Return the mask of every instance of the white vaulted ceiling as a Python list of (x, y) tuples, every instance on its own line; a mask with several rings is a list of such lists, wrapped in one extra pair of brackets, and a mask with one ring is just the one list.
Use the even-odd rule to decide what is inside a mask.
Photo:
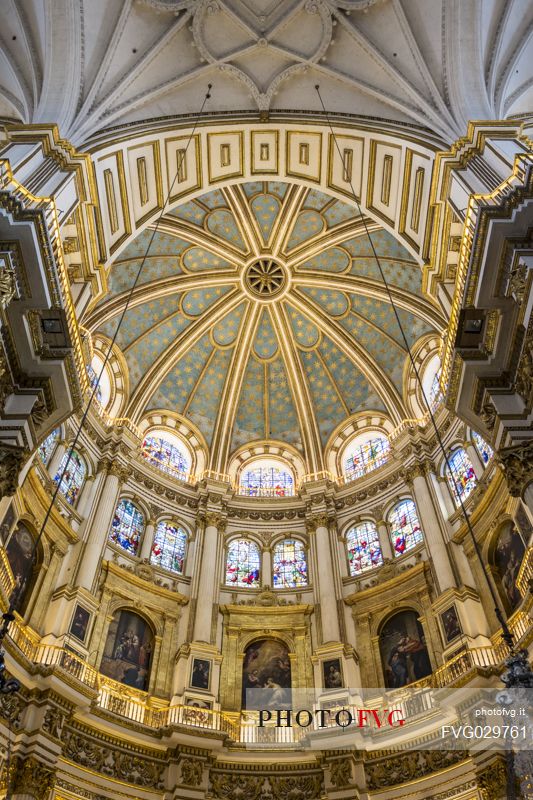
[(80, 145), (102, 128), (158, 117), (196, 113), (210, 81), (215, 86), (207, 111), (317, 111), (321, 108), (313, 85), (319, 83), (329, 111), (371, 116), (428, 127), (447, 143), (466, 133), (467, 120), (497, 118), (526, 113), (533, 107), (533, 2), (525, 0), (2, 0), (2, 28), (0, 36), (0, 116), (27, 122), (58, 122), (61, 135)]

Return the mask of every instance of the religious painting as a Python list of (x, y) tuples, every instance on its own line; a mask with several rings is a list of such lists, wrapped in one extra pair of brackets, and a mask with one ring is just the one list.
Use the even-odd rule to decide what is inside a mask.
[(333, 659), (322, 662), (323, 682), (323, 686), (327, 689), (335, 689), (342, 688), (344, 684), (343, 680), (341, 660), (338, 658)]
[(30, 531), (22, 522), (12, 534), (8, 542), (6, 549), (6, 553), (8, 560), (15, 582), (15, 588), (20, 590), (20, 603), (27, 597), (29, 587), (32, 582), (34, 570), (33, 549), (34, 541)]
[(455, 605), (452, 605), (440, 614), (440, 616), (445, 643), (449, 644), (462, 633), (457, 612)]
[(432, 670), (423, 630), (415, 612), (406, 610), (396, 614), (387, 621), (381, 630), (379, 638), (380, 651), (386, 688), (396, 688), (408, 685), (429, 675)]
[(153, 632), (147, 622), (141, 617), (133, 612), (125, 610), (118, 613), (110, 624), (100, 669), (101, 673), (117, 681), (144, 691), (148, 688), (154, 640)]
[(520, 604), (522, 597), (515, 582), (525, 553), (525, 545), (518, 531), (511, 522), (505, 525), (498, 538), (495, 549), (494, 561), (498, 571), (500, 587), (512, 611)]
[(192, 666), (190, 685), (191, 687), (208, 691), (210, 685), (211, 661), (206, 659), (194, 658)]
[(71, 623), (69, 633), (74, 636), (82, 642), (85, 642), (89, 623), (91, 615), (89, 611), (82, 606), (76, 605), (73, 617)]
[(515, 521), (525, 543), (527, 543), (533, 535), (533, 526), (526, 510), (523, 505), (519, 502), (515, 515)]
[(243, 664), (242, 697), (242, 708), (250, 708), (246, 694), (248, 690), (265, 689), (270, 691), (261, 694), (262, 698), (258, 706), (265, 708), (271, 707), (276, 708), (290, 707), (291, 667), (288, 648), (284, 643), (274, 639), (263, 639), (252, 643), (245, 649)]

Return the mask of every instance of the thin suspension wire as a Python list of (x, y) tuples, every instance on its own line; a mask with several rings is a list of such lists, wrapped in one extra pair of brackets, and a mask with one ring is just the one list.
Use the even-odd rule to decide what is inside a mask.
[[(439, 447), (443, 455), (446, 467), (450, 474), (453, 475), (448, 455), (440, 434), (431, 405), (428, 398), (410, 346), (379, 257), (351, 179), (348, 182), (355, 203), (361, 217), (365, 232), (367, 237), (392, 309), (410, 361), (433, 427)], [(503, 637), (509, 647), (513, 647), (514, 638), (502, 613), (497, 596), (488, 575), (482, 558), (482, 554), (461, 496), (456, 492), (460, 507), (477, 556), (480, 562), (493, 603), (496, 616), (502, 627)], [(342, 164), (343, 158), (337, 138), (320, 92), (320, 87), (317, 83), (315, 88), (338, 154)]]
[[(152, 230), (148, 244), (129, 292), (126, 301), (96, 380), (93, 385), (87, 404), (79, 423), (73, 440), (68, 451), (68, 456), (61, 472), (56, 482), (56, 486), (38, 534), (33, 544), (28, 566), (28, 574), (33, 565), (38, 545), (42, 537), (60, 489), (64, 477), (68, 469), (72, 456), (98, 389), (107, 364), (110, 358), (122, 324), (128, 310), (135, 290), (139, 281), (154, 240), (172, 194), (175, 185), (207, 102), (211, 96), (212, 84), (208, 84), (208, 89), (204, 97), (201, 107), (196, 116), (185, 147), (179, 155), (175, 174), (158, 217)], [(26, 586), (22, 580), (18, 587), (13, 590), (7, 612), (3, 616), (4, 621), (0, 633), (0, 643), (5, 636), (10, 622), (15, 618), (13, 613), (22, 597), (21, 589)]]

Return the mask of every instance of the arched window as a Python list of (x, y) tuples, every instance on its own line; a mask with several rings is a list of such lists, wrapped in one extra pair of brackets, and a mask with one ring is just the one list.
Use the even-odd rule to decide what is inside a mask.
[(102, 405), (102, 397), (103, 397), (101, 385), (98, 381), (98, 375), (94, 369), (91, 362), (91, 364), (88, 364), (86, 368), (91, 392), (96, 387), (95, 397), (98, 402)]
[(137, 552), (139, 545), (145, 526), (143, 514), (131, 500), (127, 499), (122, 499), (118, 504), (114, 515), (109, 536), (109, 540), (126, 551), (135, 555)]
[(355, 576), (379, 566), (383, 564), (383, 559), (378, 532), (374, 523), (366, 521), (350, 529), (346, 535), (350, 574)]
[(406, 499), (397, 504), (391, 512), (389, 516), (390, 531), (393, 548), (396, 556), (400, 556), (412, 549), (423, 542), (423, 534), (421, 529), (415, 504), (412, 500)]
[[(59, 485), (59, 490), (69, 504), (74, 505), (79, 495), (81, 489), (83, 485), (86, 473), (86, 467), (84, 461), (76, 450), (67, 450), (63, 457), (57, 473), (54, 478), (54, 482)], [(68, 459), (68, 465), (64, 475), (62, 474)]]
[(191, 468), (191, 458), (184, 445), (178, 437), (166, 431), (153, 431), (145, 437), (142, 445), (141, 454), (149, 463), (161, 470), (182, 480), (185, 480)]
[(294, 495), (294, 477), (283, 463), (270, 459), (261, 459), (261, 461), (256, 461), (242, 472), (240, 479), (239, 494), (250, 496), (267, 497), (281, 497)]
[(456, 505), (460, 505), (460, 500), (464, 501), (475, 487), (477, 483), (477, 478), (473, 467), (464, 449), (462, 448), (457, 448), (449, 455), (448, 460), (450, 469), (446, 468), (446, 474)]
[(484, 464), (486, 465), (494, 455), (494, 451), (483, 438), (482, 436), (475, 431), (472, 431), (472, 439), (479, 454)]
[(226, 584), (231, 586), (240, 587), (258, 587), (260, 584), (260, 553), (257, 544), (247, 539), (237, 539), (230, 542), (228, 546), (226, 565)]
[(38, 453), (43, 464), (47, 465), (60, 437), (60, 428), (56, 428), (47, 436), (38, 448)]
[(431, 410), (434, 411), (438, 406), (441, 402), (443, 398), (442, 392), (440, 386), (440, 369), (434, 376), (432, 382), (429, 393), (429, 399)]
[(295, 588), (307, 585), (308, 581), (307, 574), (307, 568), (305, 547), (301, 541), (294, 539), (287, 539), (275, 545), (273, 556), (273, 588)]
[(155, 532), (151, 552), (150, 563), (178, 574), (183, 574), (187, 540), (187, 534), (183, 529), (174, 523), (167, 521), (160, 521), (157, 526)]
[[(440, 357), (436, 355), (431, 358), (424, 371), (422, 382), (423, 391), (429, 403), (431, 410), (435, 411), (442, 401), (443, 397), (440, 385), (441, 369)], [(424, 402), (423, 411), (426, 412), (426, 407)]]
[(103, 408), (107, 407), (111, 398), (111, 382), (110, 373), (107, 363), (102, 371), (104, 360), (99, 354), (95, 354), (92, 359), (91, 363), (87, 367), (87, 373), (91, 390), (97, 385), (95, 397)]
[(356, 438), (348, 448), (346, 452), (344, 467), (345, 476), (347, 480), (353, 480), (362, 476), (386, 463), (390, 454), (390, 445), (388, 440), (385, 436), (367, 434)]

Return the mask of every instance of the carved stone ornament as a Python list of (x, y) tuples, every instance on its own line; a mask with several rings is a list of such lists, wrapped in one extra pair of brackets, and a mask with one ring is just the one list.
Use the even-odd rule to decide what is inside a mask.
[(493, 431), (497, 418), (497, 413), (495, 408), (490, 399), (486, 399), (483, 405), (480, 412), (480, 417), (484, 425), (488, 431)]
[(312, 532), (316, 531), (320, 527), (328, 528), (328, 519), (327, 515), (323, 514), (314, 516), (306, 520), (306, 528), (308, 532)]
[(261, 795), (264, 781), (264, 777), (259, 775), (253, 775), (237, 774), (233, 772), (226, 773), (211, 773), (211, 790), (214, 798), (218, 800), (259, 800)]
[(523, 444), (501, 450), (497, 454), (497, 459), (504, 473), (510, 494), (515, 497), (520, 497), (528, 486), (533, 480), (533, 439)]
[(205, 521), (206, 527), (216, 527), (220, 531), (224, 531), (226, 526), (226, 519), (220, 514), (216, 512), (208, 512), (205, 516)]
[(48, 795), (54, 786), (55, 780), (55, 772), (42, 762), (38, 760), (33, 756), (22, 758), (18, 757), (15, 762), (12, 774), (13, 778), (12, 786), (14, 793), (35, 798), (35, 800), (41, 800)]
[(405, 783), (421, 777), (450, 767), (468, 758), (468, 754), (462, 751), (435, 750), (437, 751), (422, 751), (406, 753), (397, 753), (389, 757), (365, 764), (365, 771), (367, 779), (367, 786), (370, 791)]
[(4, 311), (6, 308), (17, 293), (16, 277), (14, 268), (9, 264), (7, 262), (5, 258), (0, 258), (0, 306)]
[(66, 717), (65, 713), (59, 708), (55, 706), (50, 706), (46, 711), (42, 727), (43, 731), (47, 732), (54, 738), (61, 740), (62, 731), (65, 723)]
[(498, 800), (506, 794), (507, 778), (507, 772), (506, 765), (503, 759), (499, 759), (481, 772), (478, 778), (478, 785), (481, 790), (484, 800)]
[(18, 486), (18, 478), (21, 471), (29, 457), (29, 452), (22, 448), (9, 448), (0, 444), (0, 496), (10, 496), (14, 494)]
[(331, 762), (330, 767), (331, 783), (338, 789), (345, 788), (351, 784), (352, 772), (350, 762), (348, 758), (344, 758)]
[(200, 785), (202, 781), (203, 766), (201, 760), (190, 758), (185, 758), (180, 762), (181, 772), (181, 780), (184, 785), (189, 786), (196, 787)]
[(517, 369), (515, 383), (515, 390), (523, 399), (527, 408), (531, 408), (533, 401), (533, 330), (531, 326), (525, 339), (520, 360)]

